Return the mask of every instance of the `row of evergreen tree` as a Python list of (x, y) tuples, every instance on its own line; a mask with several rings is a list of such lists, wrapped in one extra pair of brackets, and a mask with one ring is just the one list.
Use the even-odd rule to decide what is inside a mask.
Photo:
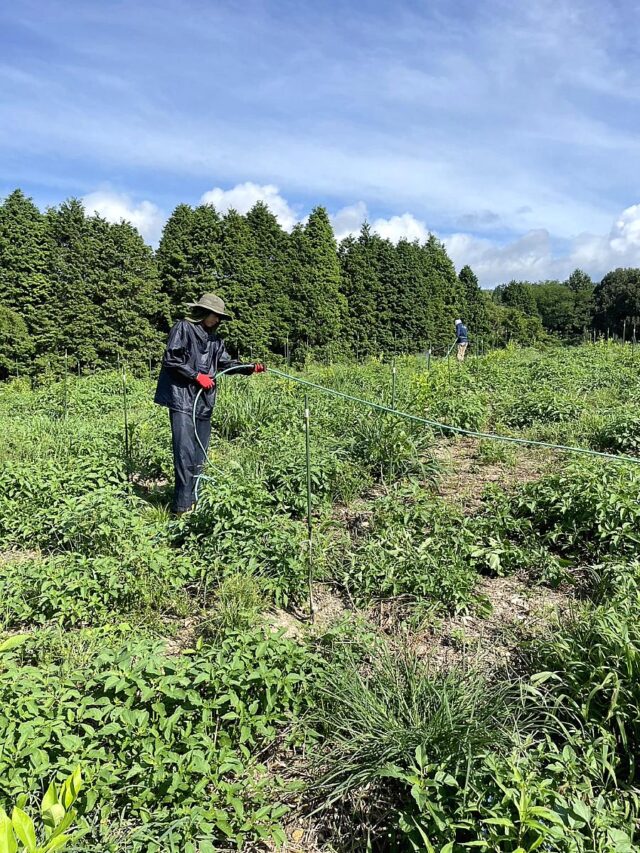
[(618, 268), (606, 274), (596, 285), (582, 270), (575, 270), (566, 281), (548, 280), (536, 282), (512, 281), (495, 289), (493, 299), (497, 304), (514, 308), (527, 317), (539, 319), (545, 334), (573, 342), (581, 340), (592, 333), (602, 336), (622, 338), (628, 341), (632, 339), (634, 332), (640, 335), (640, 268)]
[(306, 221), (287, 233), (261, 201), (244, 216), (232, 210), (222, 216), (211, 205), (179, 205), (167, 221), (156, 253), (130, 223), (113, 224), (96, 215), (88, 216), (79, 200), (72, 199), (44, 213), (18, 189), (0, 204), (0, 378), (16, 370), (39, 371), (50, 366), (58, 371), (67, 352), (69, 364), (92, 368), (124, 361), (136, 366), (158, 361), (170, 323), (184, 314), (186, 304), (210, 289), (223, 296), (235, 318), (224, 326), (228, 346), (243, 357), (266, 358), (271, 353), (301, 361), (309, 352), (323, 359), (440, 350), (453, 342), (453, 319), (463, 317), (474, 339), (499, 345), (510, 338), (527, 344), (543, 334), (543, 318), (537, 306), (518, 297), (520, 286), (501, 288), (494, 297), (480, 289), (475, 275), (468, 266), (457, 273), (442, 243), (432, 235), (424, 243), (401, 241), (395, 244), (372, 232), (366, 223), (357, 237), (349, 237), (338, 246), (325, 208), (316, 207)]

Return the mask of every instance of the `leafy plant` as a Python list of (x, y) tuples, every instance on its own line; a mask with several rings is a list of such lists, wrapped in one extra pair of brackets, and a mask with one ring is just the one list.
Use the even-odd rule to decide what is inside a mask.
[[(52, 853), (56, 850), (61, 850), (78, 837), (78, 833), (71, 829), (76, 817), (76, 812), (72, 807), (77, 798), (82, 786), (82, 776), (79, 766), (59, 787), (52, 781), (43, 797), (40, 809), (43, 824), (43, 828), (39, 834), (42, 840), (37, 840), (36, 827), (32, 818), (18, 804), (13, 808), (10, 819), (4, 809), (0, 808), (0, 853)], [(20, 804), (25, 805), (26, 795), (19, 798)]]

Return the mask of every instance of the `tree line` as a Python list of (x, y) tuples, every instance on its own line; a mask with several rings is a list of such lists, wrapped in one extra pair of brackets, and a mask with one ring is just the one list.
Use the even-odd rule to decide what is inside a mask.
[(537, 337), (556, 339), (571, 342), (578, 342), (593, 333), (597, 336), (622, 338), (630, 341), (635, 327), (640, 336), (640, 268), (618, 268), (607, 273), (600, 282), (594, 283), (588, 275), (580, 270), (575, 270), (565, 281), (551, 280), (532, 282), (514, 280), (495, 289), (491, 295), (497, 304), (515, 308), (525, 316), (539, 320), (543, 333)]
[[(586, 292), (594, 285), (512, 283), (491, 293), (481, 290), (470, 266), (457, 272), (442, 243), (433, 235), (423, 242), (401, 240), (396, 244), (373, 233), (365, 222), (358, 237), (349, 237), (337, 245), (326, 209), (317, 206), (306, 221), (287, 233), (265, 204), (259, 202), (244, 216), (232, 210), (223, 215), (210, 205), (178, 205), (166, 223), (158, 249), (154, 252), (130, 223), (110, 223), (98, 215), (88, 215), (78, 199), (70, 199), (44, 213), (18, 189), (0, 204), (0, 378), (15, 372), (60, 371), (66, 356), (68, 366), (92, 369), (125, 361), (134, 368), (159, 360), (169, 325), (184, 314), (186, 304), (210, 289), (222, 295), (234, 316), (223, 331), (229, 347), (243, 358), (265, 358), (275, 355), (300, 362), (309, 357), (335, 359), (443, 350), (453, 341), (453, 321), (460, 316), (468, 325), (473, 340), (500, 346), (508, 340), (530, 343), (552, 332), (569, 337), (569, 331), (593, 322), (595, 305), (605, 304)], [(553, 306), (554, 292), (575, 294), (557, 304), (570, 306), (571, 322)]]

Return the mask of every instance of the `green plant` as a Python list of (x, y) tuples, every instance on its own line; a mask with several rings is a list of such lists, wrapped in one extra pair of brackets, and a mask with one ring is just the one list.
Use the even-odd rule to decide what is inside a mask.
[[(43, 829), (38, 833), (31, 817), (18, 805), (13, 808), (10, 819), (4, 809), (0, 808), (0, 853), (52, 853), (56, 850), (61, 850), (70, 842), (77, 839), (78, 833), (71, 829), (76, 817), (76, 812), (72, 807), (77, 798), (82, 786), (82, 776), (79, 766), (59, 787), (52, 781), (43, 797), (40, 808), (43, 825)], [(26, 796), (18, 798), (21, 804), (26, 805)], [(36, 840), (39, 833), (41, 840)]]
[(86, 767), (87, 789), (81, 813), (97, 810), (99, 822), (85, 824), (96, 850), (105, 827), (118, 825), (123, 810), (134, 820), (135, 831), (128, 830), (130, 849), (138, 853), (162, 852), (170, 832), (174, 845), (201, 842), (237, 844), (248, 838), (283, 838), (278, 820), (286, 810), (281, 801), (282, 783), (267, 776), (261, 759), (279, 736), (285, 737), (293, 722), (308, 709), (312, 677), (321, 663), (307, 650), (279, 634), (254, 630), (228, 633), (221, 642), (210, 646), (203, 643), (190, 654), (169, 659), (158, 640), (121, 640), (119, 645), (105, 648), (77, 669), (42, 661), (36, 666), (21, 663), (18, 649), (3, 656), (0, 674), (0, 795), (13, 798), (74, 760)]
[(384, 481), (391, 476), (399, 477), (417, 475), (433, 484), (437, 479), (439, 468), (435, 460), (427, 455), (432, 441), (430, 435), (422, 429), (413, 429), (405, 422), (390, 415), (383, 416), (377, 413), (365, 413), (352, 428), (352, 443), (350, 452), (358, 463), (367, 467), (373, 476), (380, 481)]
[(263, 597), (259, 582), (252, 576), (238, 573), (223, 578), (216, 590), (213, 599), (213, 612), (202, 628), (205, 634), (210, 634), (221, 636), (230, 631), (235, 631), (249, 628), (258, 622), (261, 608), (263, 604)]
[(342, 560), (339, 578), (354, 600), (365, 604), (372, 600), (403, 596), (412, 602), (439, 606), (450, 611), (464, 610), (476, 599), (474, 593), (477, 577), (468, 557), (467, 528), (462, 518), (433, 498), (418, 485), (410, 483), (393, 490), (389, 496), (376, 504), (369, 529), (352, 542)]
[(598, 428), (594, 432), (591, 437), (591, 444), (595, 449), (606, 452), (636, 455), (640, 454), (640, 418), (631, 412), (623, 411), (612, 415)]
[(300, 600), (306, 590), (307, 559), (305, 554), (306, 532), (302, 524), (287, 517), (274, 515), (272, 502), (266, 490), (253, 481), (235, 479), (232, 475), (219, 473), (215, 483), (204, 486), (197, 511), (186, 515), (176, 529), (176, 542), (180, 544), (184, 554), (197, 561), (202, 570), (202, 583), (212, 589), (226, 575), (241, 571), (260, 579), (262, 589), (278, 603)]

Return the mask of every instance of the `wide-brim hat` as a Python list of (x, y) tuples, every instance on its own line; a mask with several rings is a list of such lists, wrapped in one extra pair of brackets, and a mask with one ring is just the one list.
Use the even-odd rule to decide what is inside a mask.
[(212, 293), (204, 293), (197, 302), (191, 303), (187, 303), (187, 307), (191, 309), (196, 308), (200, 308), (216, 314), (222, 319), (233, 319), (231, 314), (227, 313), (224, 301), (218, 296)]

